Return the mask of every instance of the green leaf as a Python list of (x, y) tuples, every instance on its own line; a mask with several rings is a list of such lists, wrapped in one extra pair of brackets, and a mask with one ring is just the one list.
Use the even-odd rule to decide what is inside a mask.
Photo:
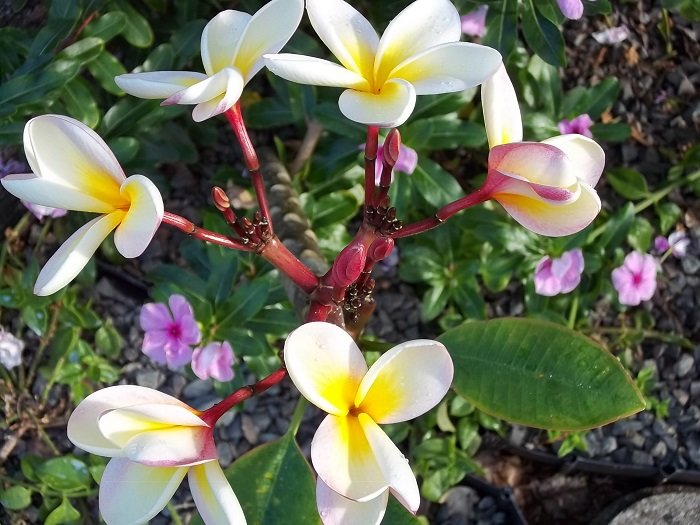
[(524, 8), (522, 18), (522, 29), (526, 41), (535, 53), (546, 62), (555, 66), (563, 66), (565, 63), (565, 42), (557, 26), (555, 25), (538, 11), (532, 0), (530, 0)]
[(135, 128), (135, 124), (148, 113), (159, 108), (159, 104), (157, 100), (150, 100), (136, 99), (129, 97), (121, 100), (109, 109), (105, 114), (99, 131), (101, 136), (118, 136), (126, 133)]
[(276, 525), (283, 523), (290, 525), (320, 525), (321, 521), (316, 507), (314, 478), (308, 465), (291, 434), (287, 434), (282, 438), (258, 447), (243, 456), (226, 470), (226, 476), (234, 489), (249, 523), (259, 525)]
[(41, 337), (46, 331), (48, 327), (48, 316), (46, 310), (40, 308), (38, 309), (28, 305), (22, 309), (22, 320), (37, 336)]
[(77, 61), (82, 65), (86, 64), (95, 59), (101, 54), (104, 48), (104, 42), (101, 38), (93, 37), (88, 37), (80, 40), (63, 49), (56, 57), (60, 59), (68, 59)]
[(60, 505), (53, 510), (47, 517), (43, 525), (60, 525), (74, 522), (79, 519), (80, 519), (81, 515), (73, 506), (68, 499), (64, 497)]
[(610, 106), (612, 105), (617, 98), (619, 91), (619, 83), (617, 79), (613, 77), (608, 77), (591, 89), (588, 98), (588, 107), (585, 112), (594, 120), (599, 119), (600, 115)]
[(78, 62), (71, 60), (57, 60), (43, 70), (33, 74), (18, 76), (0, 85), (0, 108), (14, 104), (33, 102), (45, 98), (46, 94), (63, 86), (78, 74), (80, 67)]
[(628, 244), (637, 250), (644, 253), (648, 251), (651, 245), (653, 233), (653, 228), (647, 219), (640, 217), (636, 217), (633, 222), (627, 236), (627, 240)]
[(92, 479), (86, 464), (82, 461), (69, 455), (53, 458), (48, 460), (37, 468), (36, 474), (41, 481), (57, 491), (68, 491), (81, 489), (90, 487), (92, 483)]
[(435, 283), (424, 295), (421, 304), (421, 316), (424, 321), (431, 321), (441, 314), (445, 308), (450, 295), (450, 290), (445, 283)]
[(640, 172), (629, 168), (622, 167), (608, 170), (606, 174), (606, 179), (621, 196), (631, 200), (638, 200), (647, 197), (649, 194), (648, 186), (644, 177)]
[(246, 325), (252, 332), (262, 336), (265, 335), (284, 336), (296, 328), (299, 324), (295, 314), (289, 309), (264, 308), (254, 318), (249, 320)]
[(336, 191), (323, 196), (313, 204), (309, 214), (312, 223), (315, 229), (347, 221), (354, 216), (358, 209), (360, 204), (355, 195), (349, 191)]
[(101, 39), (106, 42), (110, 40), (122, 32), (125, 28), (127, 24), (126, 15), (120, 11), (111, 11), (92, 21), (85, 29), (83, 35), (90, 37), (96, 37)]
[(142, 16), (127, 0), (120, 0), (115, 3), (126, 16), (128, 23), (122, 30), (122, 34), (129, 44), (135, 47), (144, 48), (151, 46), (154, 39), (154, 35), (151, 27), (147, 19)]
[(354, 139), (358, 145), (364, 141), (366, 134), (366, 126), (363, 126), (350, 120), (341, 113), (337, 103), (324, 102), (317, 105), (313, 108), (313, 116), (323, 127), (343, 137)]
[(115, 328), (111, 320), (109, 320), (98, 329), (95, 334), (95, 345), (97, 350), (108, 357), (117, 358), (120, 353), (122, 345), (122, 340), (120, 334)]
[(8, 510), (20, 510), (28, 507), (31, 503), (31, 491), (22, 486), (13, 486), (6, 490), (0, 492), (0, 504)]
[(266, 303), (269, 293), (269, 285), (267, 281), (258, 280), (254, 280), (238, 287), (233, 295), (220, 306), (217, 310), (217, 323), (220, 325), (229, 325), (241, 326), (249, 319), (259, 312)]
[(140, 149), (140, 143), (135, 137), (119, 137), (107, 142), (110, 148), (114, 153), (116, 157), (122, 165), (127, 164), (135, 158)]
[(597, 140), (605, 142), (624, 142), (631, 136), (631, 129), (629, 125), (624, 123), (610, 123), (608, 124), (593, 124), (590, 129), (591, 132)]
[(627, 205), (620, 209), (610, 218), (605, 226), (599, 241), (597, 242), (597, 246), (601, 249), (608, 247), (613, 248), (617, 247), (625, 238), (631, 226), (635, 216), (634, 205), (628, 202)]
[(679, 221), (681, 214), (681, 210), (679, 206), (672, 202), (665, 202), (656, 206), (656, 212), (659, 218), (660, 225), (659, 227), (660, 233), (665, 234)]
[(462, 195), (462, 190), (455, 178), (438, 164), (427, 157), (421, 157), (411, 179), (420, 195), (431, 205), (437, 208), (443, 206), (456, 199)]
[(116, 57), (107, 51), (103, 51), (99, 56), (88, 64), (88, 69), (93, 76), (107, 92), (117, 95), (124, 94), (114, 81), (114, 77), (126, 73), (126, 69)]
[(87, 84), (81, 77), (77, 77), (65, 86), (61, 93), (61, 99), (70, 115), (79, 120), (89, 127), (94, 128), (98, 125), (101, 115), (100, 109)]
[(500, 4), (490, 5), (487, 15), (486, 24), (486, 31), (481, 43), (487, 46), (496, 48), (502, 55), (505, 60), (515, 47), (517, 32), (517, 20), (518, 0), (503, 0)]
[(415, 121), (404, 128), (403, 139), (408, 146), (417, 149), (437, 150), (442, 149), (455, 149), (461, 147), (478, 148), (486, 143), (486, 135), (483, 127), (469, 121), (459, 119), (453, 116), (439, 116)]
[(245, 116), (246, 124), (252, 129), (267, 129), (285, 126), (296, 123), (298, 119), (287, 103), (274, 98), (266, 98), (247, 107), (245, 111)]
[(424, 522), (412, 514), (393, 497), (390, 496), (385, 515), (381, 522), (382, 525), (422, 525)]
[(618, 360), (603, 348), (586, 337), (554, 323), (529, 319), (506, 318), (489, 321), (469, 322), (444, 333), (439, 339), (448, 349), (455, 363), (455, 377), (453, 385), (456, 391), (479, 409), (493, 416), (512, 422), (539, 428), (573, 431), (594, 428), (634, 414), (645, 407), (643, 396)]

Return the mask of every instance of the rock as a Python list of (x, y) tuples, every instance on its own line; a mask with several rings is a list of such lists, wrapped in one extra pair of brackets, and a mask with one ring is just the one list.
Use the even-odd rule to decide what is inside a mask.
[(158, 389), (164, 382), (166, 378), (165, 374), (160, 370), (152, 370), (142, 370), (137, 372), (135, 380), (137, 385), (148, 388), (154, 389)]
[(674, 389), (673, 394), (677, 401), (679, 405), (683, 406), (684, 407), (688, 402), (689, 398), (689, 394), (687, 391), (680, 389)]
[(668, 448), (664, 442), (660, 440), (649, 452), (652, 457), (659, 461), (663, 459), (666, 455), (668, 451)]
[(241, 419), (241, 427), (243, 435), (248, 442), (252, 445), (258, 444), (259, 439), (260, 429), (256, 425), (252, 417), (247, 414), (242, 414)]
[(636, 502), (616, 516), (610, 521), (610, 525), (629, 525), (652, 524), (679, 525), (687, 525), (700, 522), (700, 494), (696, 491), (689, 492), (667, 493), (649, 496)]
[(645, 466), (654, 466), (654, 460), (651, 455), (645, 452), (638, 450), (633, 450), (631, 456), (631, 460), (633, 464)]
[(229, 443), (225, 442), (219, 442), (216, 446), (218, 456), (218, 460), (222, 467), (225, 468), (231, 464), (234, 458), (234, 454), (232, 448)]
[(692, 355), (686, 353), (681, 356), (679, 361), (675, 364), (674, 370), (678, 378), (682, 378), (688, 375), (693, 368), (695, 363), (695, 361)]
[(683, 271), (687, 274), (694, 275), (700, 271), (700, 259), (692, 255), (688, 254), (681, 260), (681, 264)]
[(207, 380), (201, 380), (197, 379), (188, 384), (183, 390), (182, 393), (186, 398), (193, 399), (206, 395), (213, 391), (213, 387), (211, 381)]
[(443, 497), (443, 504), (438, 513), (437, 520), (443, 525), (462, 525), (468, 523), (469, 518), (473, 517), (473, 507), (479, 500), (478, 494), (474, 489), (464, 486), (455, 486), (447, 491)]

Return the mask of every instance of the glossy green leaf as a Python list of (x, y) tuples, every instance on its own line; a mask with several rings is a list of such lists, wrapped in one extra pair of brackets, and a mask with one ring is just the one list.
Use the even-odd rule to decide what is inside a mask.
[(39, 308), (35, 308), (28, 305), (22, 309), (22, 320), (36, 335), (41, 337), (46, 331), (48, 327), (48, 316), (46, 310)]
[(61, 51), (56, 57), (60, 59), (68, 59), (75, 60), (81, 64), (86, 64), (98, 57), (102, 52), (104, 48), (104, 42), (101, 38), (93, 37), (86, 37), (70, 45)]
[(649, 194), (648, 186), (644, 177), (641, 173), (633, 169), (621, 167), (621, 168), (610, 169), (606, 173), (606, 179), (621, 196), (631, 200), (638, 200), (647, 197)]
[(0, 504), (8, 510), (20, 510), (28, 507), (31, 503), (31, 491), (22, 486), (13, 486), (8, 489), (0, 492)]
[(418, 518), (412, 514), (397, 501), (394, 497), (390, 496), (385, 515), (381, 522), (381, 525), (428, 525), (424, 518)]
[(119, 137), (113, 140), (108, 141), (108, 145), (115, 155), (121, 165), (127, 164), (135, 158), (140, 149), (140, 143), (135, 137)]
[(650, 248), (653, 234), (653, 228), (647, 219), (643, 217), (636, 217), (633, 222), (627, 236), (627, 242), (635, 249), (643, 253), (647, 252)]
[(114, 77), (126, 73), (126, 69), (116, 57), (107, 51), (105, 51), (87, 65), (90, 72), (103, 88), (110, 93), (117, 95), (123, 94), (123, 91), (115, 84)]
[(585, 111), (593, 120), (597, 120), (604, 111), (614, 103), (617, 98), (619, 91), (619, 81), (613, 77), (608, 77), (592, 88), (590, 89), (588, 99), (588, 106)]
[(526, 41), (535, 53), (546, 62), (555, 66), (563, 66), (565, 63), (565, 42), (557, 26), (540, 13), (532, 0), (531, 0), (524, 6), (522, 18), (522, 29)]
[(86, 27), (83, 34), (89, 37), (97, 37), (106, 42), (112, 39), (123, 31), (127, 24), (126, 15), (120, 11), (112, 11), (106, 13), (93, 21)]
[(595, 245), (601, 249), (608, 247), (613, 248), (617, 247), (625, 238), (631, 226), (635, 216), (634, 205), (628, 202), (627, 205), (617, 211), (608, 221), (605, 225), (599, 240)]
[(455, 149), (461, 147), (478, 148), (486, 143), (486, 135), (483, 127), (469, 121), (459, 119), (453, 116), (443, 116), (417, 120), (405, 127), (402, 138), (408, 146), (417, 149), (437, 150), (442, 149)]
[(69, 455), (53, 458), (48, 460), (37, 468), (36, 474), (41, 481), (57, 491), (68, 491), (91, 487), (92, 479), (86, 464), (82, 461)]
[(143, 116), (151, 111), (156, 110), (159, 106), (159, 102), (156, 100), (134, 99), (133, 97), (128, 97), (122, 99), (109, 109), (104, 116), (99, 131), (101, 136), (118, 136), (129, 132), (135, 128), (134, 124), (140, 120)]
[(596, 140), (606, 142), (622, 142), (628, 139), (631, 134), (631, 129), (629, 125), (625, 123), (611, 123), (607, 124), (595, 124), (591, 126), (590, 130)]
[(68, 499), (64, 497), (59, 506), (57, 507), (49, 514), (44, 522), (44, 525), (59, 525), (73, 523), (80, 519), (81, 515), (79, 511), (75, 509)]
[(456, 391), (479, 409), (491, 415), (512, 422), (540, 428), (571, 431), (589, 429), (609, 423), (643, 410), (645, 406), (643, 397), (619, 361), (602, 347), (582, 335), (554, 323), (529, 319), (506, 318), (466, 323), (445, 333), (438, 338), (449, 350), (455, 365), (455, 377), (453, 385)]
[(267, 129), (285, 126), (297, 122), (297, 117), (292, 111), (288, 103), (279, 100), (275, 98), (266, 98), (248, 106), (245, 110), (245, 114), (246, 124), (252, 129)]
[(682, 212), (679, 206), (672, 202), (665, 202), (656, 206), (655, 209), (658, 216), (660, 225), (659, 227), (660, 233), (665, 234), (679, 221)]
[(355, 139), (358, 145), (364, 142), (366, 134), (366, 127), (348, 119), (341, 113), (337, 103), (324, 102), (316, 105), (313, 109), (314, 118), (325, 128), (343, 137)]
[(421, 303), (421, 316), (424, 321), (430, 321), (434, 319), (442, 313), (446, 306), (450, 296), (450, 290), (445, 283), (435, 283), (424, 293)]
[(99, 124), (101, 113), (97, 103), (84, 79), (80, 77), (76, 77), (69, 83), (65, 87), (61, 92), (61, 100), (65, 105), (69, 115), (79, 120), (89, 127), (94, 128)]
[(517, 18), (518, 4), (517, 0), (504, 0), (498, 4), (489, 6), (486, 22), (486, 31), (481, 44), (496, 48), (505, 59), (515, 47), (517, 32)]
[(78, 62), (71, 60), (57, 60), (43, 70), (33, 74), (18, 76), (0, 85), (0, 108), (10, 107), (15, 104), (33, 102), (45, 98), (46, 94), (63, 86), (78, 74), (80, 67)]
[(441, 207), (458, 198), (463, 194), (462, 190), (455, 178), (438, 164), (427, 157), (421, 157), (415, 171), (411, 177), (417, 191), (429, 204), (437, 208)]
[(95, 345), (97, 350), (108, 357), (117, 358), (121, 350), (122, 344), (122, 340), (121, 336), (114, 326), (110, 319), (99, 328), (95, 333)]
[(126, 15), (128, 24), (122, 29), (122, 34), (129, 44), (135, 47), (144, 48), (151, 46), (154, 39), (153, 31), (147, 19), (136, 10), (131, 3), (125, 0), (119, 0), (116, 3), (120, 10)]
[(258, 447), (243, 456), (226, 470), (226, 474), (244, 510), (248, 523), (259, 525), (320, 525), (320, 520), (316, 506), (315, 495), (315, 481), (310, 468), (290, 433), (281, 438)]
[(349, 191), (336, 191), (323, 196), (317, 201), (313, 203), (311, 210), (306, 210), (314, 228), (321, 228), (346, 221), (353, 217), (359, 208), (360, 204), (355, 195)]
[(259, 312), (265, 304), (269, 293), (269, 285), (267, 281), (259, 280), (255, 280), (242, 285), (238, 286), (232, 296), (223, 303), (220, 308), (217, 308), (217, 323), (221, 325), (229, 325), (241, 326), (249, 319)]

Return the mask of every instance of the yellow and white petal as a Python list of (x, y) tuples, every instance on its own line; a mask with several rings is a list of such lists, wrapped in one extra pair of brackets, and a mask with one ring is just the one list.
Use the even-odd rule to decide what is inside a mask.
[(504, 65), (501, 65), (494, 75), (482, 84), (481, 94), (485, 125), (490, 148), (503, 144), (519, 142), (523, 139), (523, 132), (521, 115), (515, 90)]
[(355, 501), (344, 497), (331, 489), (318, 476), (316, 488), (316, 498), (319, 514), (324, 525), (379, 525), (386, 511), (388, 501), (389, 491), (387, 490), (375, 498), (364, 502)]
[(380, 93), (376, 94), (352, 90), (347, 90), (342, 93), (339, 99), (339, 106), (342, 113), (349, 119), (362, 124), (384, 127), (397, 127), (407, 121), (415, 106), (416, 94), (412, 85), (404, 80), (392, 79), (384, 84)]
[(580, 185), (580, 195), (578, 199), (571, 203), (564, 205), (556, 205), (539, 198), (533, 198), (517, 194), (496, 194), (493, 198), (498, 201), (515, 220), (528, 229), (539, 234), (554, 237), (569, 235), (580, 231), (591, 223), (601, 210), (601, 202), (595, 190), (583, 182)]
[(172, 497), (189, 469), (185, 467), (150, 467), (122, 458), (113, 458), (107, 465), (100, 480), (99, 503), (100, 512), (107, 525), (133, 525), (147, 522), (161, 511)]
[(67, 184), (63, 181), (42, 178), (30, 173), (31, 174), (14, 174), (3, 177), (0, 181), (7, 191), (22, 200), (36, 204), (57, 208), (98, 213), (107, 213), (114, 210), (113, 205), (85, 193), (81, 190)]
[(390, 76), (390, 72), (397, 66), (411, 57), (420, 53), (434, 46), (451, 42), (458, 42), (461, 37), (461, 26), (460, 15), (452, 3), (448, 0), (416, 0), (407, 7), (392, 20), (383, 34), (378, 46), (374, 66), (375, 86), (381, 86)]
[(499, 52), (492, 48), (471, 43), (461, 42), (452, 42), (430, 48), (409, 58), (400, 64), (389, 74), (389, 78), (400, 78), (409, 82), (414, 86), (417, 95), (437, 94), (460, 91), (481, 84), (493, 75), (501, 63), (501, 56)]
[(273, 73), (285, 79), (302, 84), (350, 88), (364, 91), (369, 90), (371, 84), (359, 74), (327, 60), (295, 54), (278, 54), (274, 55), (265, 55), (264, 59), (266, 67)]
[(437, 405), (450, 388), (454, 372), (452, 360), (445, 346), (434, 340), (413, 340), (398, 345), (383, 354), (372, 366), (363, 379), (358, 390), (355, 403), (359, 410), (371, 416), (377, 423), (386, 424), (404, 421), (417, 417)]
[(230, 91), (235, 94), (237, 100), (243, 88), (243, 79), (239, 71), (232, 67), (227, 67), (213, 75), (190, 87), (176, 93), (162, 102), (163, 106), (178, 104), (197, 104), (211, 100)]
[(568, 188), (577, 183), (579, 179), (575, 176), (570, 167), (570, 162), (564, 152), (554, 145), (536, 142), (518, 142), (520, 143), (505, 144), (494, 147), (489, 154), (489, 168), (516, 178), (532, 183), (555, 188)]
[(208, 525), (246, 525), (246, 519), (240, 504), (235, 494), (217, 461), (211, 461), (191, 467), (188, 474), (190, 490), (198, 510), (204, 522)]
[(154, 183), (142, 175), (134, 175), (126, 179), (120, 190), (130, 202), (129, 209), (116, 230), (114, 239), (117, 250), (126, 258), (133, 258), (141, 255), (151, 241), (162, 220), (164, 209), (162, 197)]
[(543, 141), (543, 143), (554, 146), (563, 151), (568, 159), (567, 168), (574, 176), (592, 187), (595, 187), (601, 176), (605, 163), (605, 155), (603, 150), (596, 142), (589, 138), (578, 134), (567, 134), (550, 138)]
[(125, 92), (133, 96), (146, 99), (160, 99), (167, 98), (182, 90), (187, 88), (207, 78), (207, 75), (198, 72), (168, 71), (157, 71), (153, 72), (133, 73), (120, 75), (115, 77), (115, 83)]
[(284, 347), (284, 361), (291, 379), (303, 396), (319, 408), (331, 414), (344, 416), (352, 408), (358, 386), (367, 370), (367, 366), (363, 356), (352, 337), (341, 328), (330, 323), (320, 322), (311, 322), (300, 326), (287, 337)]
[(311, 459), (318, 476), (333, 490), (346, 497), (358, 501), (367, 501), (377, 497), (389, 487), (374, 451), (357, 417), (352, 416), (344, 417), (329, 415), (322, 422), (313, 438), (311, 446)]
[(206, 24), (201, 37), (201, 53), (203, 65), (207, 75), (213, 75), (223, 69), (234, 65), (235, 51), (240, 42), (246, 27), (252, 18), (250, 14), (233, 10), (224, 10), (215, 16)]
[(349, 4), (342, 0), (307, 0), (307, 11), (312, 25), (320, 38), (341, 63), (346, 68), (357, 73), (369, 81), (373, 78), (373, 70), (379, 38), (375, 30), (367, 19), (353, 7)]
[(416, 479), (411, 469), (407, 459), (400, 451), (383, 430), (367, 414), (359, 414), (358, 419), (383, 473), (390, 486), (392, 491), (403, 505), (410, 511), (415, 514), (420, 504), (420, 495)]
[(141, 405), (162, 407), (173, 406), (191, 411), (190, 407), (176, 398), (153, 389), (131, 385), (121, 385), (105, 388), (91, 394), (80, 403), (70, 416), (67, 427), (67, 434), (72, 443), (84, 450), (91, 453), (108, 457), (121, 452), (121, 448), (105, 437), (99, 429), (98, 421), (107, 412), (118, 408), (133, 407)]
[(262, 55), (269, 53), (275, 54), (280, 51), (293, 35), (300, 23), (304, 10), (304, 0), (271, 0), (253, 15), (240, 40), (234, 54), (234, 65), (241, 71), (246, 83), (263, 67)]
[(125, 176), (115, 156), (103, 140), (91, 129), (80, 121), (60, 115), (43, 115), (30, 120), (25, 127), (24, 134), (25, 151), (33, 171), (38, 176), (49, 180), (58, 181), (75, 188), (99, 200), (112, 204), (115, 209), (126, 205), (118, 190), (125, 179)]
[(46, 263), (39, 274), (34, 289), (34, 294), (42, 296), (51, 295), (71, 282), (82, 270), (102, 242), (121, 221), (124, 215), (124, 211), (116, 211), (109, 214), (98, 217), (90, 221), (80, 228), (64, 242)]

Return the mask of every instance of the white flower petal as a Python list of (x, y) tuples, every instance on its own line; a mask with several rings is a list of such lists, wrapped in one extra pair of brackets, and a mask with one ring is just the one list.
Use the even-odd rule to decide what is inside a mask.
[(272, 0), (255, 13), (246, 27), (234, 55), (234, 65), (241, 71), (246, 83), (262, 68), (263, 63), (262, 56), (267, 53), (276, 53), (282, 49), (292, 36), (298, 27), (304, 12), (304, 0)]
[(568, 188), (576, 184), (578, 180), (570, 167), (570, 163), (565, 153), (554, 145), (536, 142), (519, 142), (500, 145), (491, 149), (489, 156), (489, 168), (519, 179), (536, 184), (558, 188)]
[(156, 71), (154, 72), (133, 73), (120, 75), (115, 77), (115, 83), (125, 92), (133, 96), (146, 99), (160, 99), (169, 97), (182, 90), (204, 80), (208, 76), (198, 72), (168, 71)]
[(224, 94), (207, 101), (197, 104), (192, 112), (192, 117), (195, 122), (201, 122), (212, 117), (223, 113), (232, 107), (237, 102), (241, 95), (243, 87), (242, 82), (239, 82), (240, 77), (231, 78), (229, 87)]
[(102, 242), (107, 236), (121, 221), (124, 215), (123, 211), (117, 211), (98, 217), (88, 222), (67, 239), (52, 256), (43, 267), (38, 276), (34, 289), (34, 294), (42, 296), (51, 295), (68, 284), (79, 274)]
[(504, 66), (502, 64), (494, 75), (482, 85), (481, 94), (485, 125), (490, 148), (503, 144), (519, 142), (523, 139), (523, 132), (521, 115), (515, 90)]
[(332, 414), (345, 415), (353, 405), (356, 392), (362, 378), (367, 371), (367, 365), (359, 349), (350, 335), (338, 326), (322, 322), (311, 322), (303, 325), (292, 332), (285, 341), (284, 352), (284, 360), (291, 379), (304, 397), (321, 409)]
[(32, 174), (13, 174), (3, 177), (0, 181), (7, 191), (24, 201), (50, 207), (98, 213), (107, 213), (114, 210), (113, 205), (85, 193), (81, 190), (68, 185), (64, 181), (45, 179)]
[(211, 461), (190, 468), (188, 475), (190, 490), (198, 510), (204, 522), (208, 525), (246, 525), (246, 519), (240, 504), (217, 461)]
[(185, 104), (197, 104), (209, 101), (229, 92), (236, 97), (233, 103), (239, 98), (243, 88), (243, 79), (239, 71), (232, 67), (228, 67), (188, 88), (182, 90), (176, 93), (162, 102), (161, 105)]
[(121, 458), (113, 458), (107, 465), (101, 478), (99, 494), (99, 506), (102, 517), (108, 525), (133, 525), (147, 522), (161, 511), (172, 497), (188, 470), (188, 467), (150, 467)]
[(493, 75), (501, 63), (501, 56), (499, 52), (492, 48), (471, 43), (461, 42), (453, 42), (430, 48), (406, 60), (397, 66), (390, 74), (390, 78), (400, 78), (411, 83), (415, 88), (417, 95), (436, 94), (459, 91), (481, 84)]
[(121, 192), (127, 197), (131, 204), (120, 224), (116, 229), (114, 239), (117, 250), (126, 258), (133, 258), (141, 255), (151, 241), (162, 220), (164, 209), (162, 197), (156, 186), (147, 178), (141, 175), (133, 175), (126, 180), (121, 188)]
[(375, 498), (364, 502), (355, 501), (344, 497), (331, 489), (318, 476), (316, 488), (316, 497), (319, 514), (324, 525), (379, 525), (386, 511), (388, 500), (389, 491), (387, 490)]
[(201, 53), (204, 69), (208, 75), (213, 75), (223, 69), (234, 65), (235, 51), (240, 41), (245, 29), (252, 17), (248, 13), (232, 10), (224, 10), (215, 16), (206, 24), (201, 37)]
[(128, 441), (124, 449), (125, 457), (141, 464), (158, 467), (190, 466), (217, 459), (218, 455), (213, 438), (213, 429), (206, 427), (171, 427), (161, 430), (151, 430), (138, 434)]
[(83, 192), (98, 200), (112, 204), (115, 209), (126, 204), (119, 194), (119, 188), (125, 179), (125, 175), (111, 150), (95, 132), (80, 121), (60, 115), (43, 115), (32, 119), (25, 125), (24, 136), (25, 151), (33, 171), (38, 177), (65, 184)]
[(342, 113), (349, 119), (362, 124), (384, 127), (397, 127), (406, 121), (415, 107), (416, 95), (414, 88), (410, 83), (399, 79), (393, 79), (385, 83), (380, 94), (376, 94), (352, 90), (347, 90), (342, 93), (339, 99), (339, 106)]
[(450, 42), (458, 42), (461, 37), (461, 21), (459, 13), (449, 0), (417, 0), (407, 7), (392, 20), (382, 36), (377, 49), (374, 65), (375, 86), (381, 86), (390, 77), (389, 73), (402, 62), (434, 46)]
[(350, 5), (342, 0), (307, 0), (307, 10), (312, 26), (321, 39), (341, 63), (346, 68), (357, 73), (367, 80), (372, 80), (375, 55), (379, 42), (379, 38), (375, 30), (366, 18)]
[(313, 438), (311, 446), (311, 457), (314, 468), (319, 476), (331, 489), (348, 498), (359, 501), (367, 501), (378, 496), (389, 487), (389, 482), (385, 477), (374, 451), (357, 417), (341, 417), (328, 415), (322, 422)]
[(420, 504), (420, 495), (416, 479), (411, 469), (407, 459), (400, 451), (383, 430), (367, 414), (361, 414), (357, 417), (382, 471), (392, 490), (407, 509), (415, 514)]
[(568, 159), (567, 168), (575, 177), (593, 187), (595, 187), (599, 180), (605, 165), (605, 154), (601, 147), (593, 140), (584, 136), (577, 134), (569, 134), (553, 137), (541, 142), (557, 147), (565, 153)]
[(398, 345), (383, 354), (372, 366), (363, 379), (357, 392), (355, 403), (361, 411), (371, 416), (374, 421), (381, 424), (395, 423), (415, 418), (437, 405), (451, 387), (454, 371), (452, 360), (446, 348), (440, 342), (429, 340), (413, 340)]
[(361, 75), (332, 62), (326, 60), (294, 54), (278, 54), (264, 56), (265, 64), (270, 71), (283, 78), (297, 83), (321, 86), (327, 86), (351, 88), (361, 90), (369, 90), (369, 84)]

